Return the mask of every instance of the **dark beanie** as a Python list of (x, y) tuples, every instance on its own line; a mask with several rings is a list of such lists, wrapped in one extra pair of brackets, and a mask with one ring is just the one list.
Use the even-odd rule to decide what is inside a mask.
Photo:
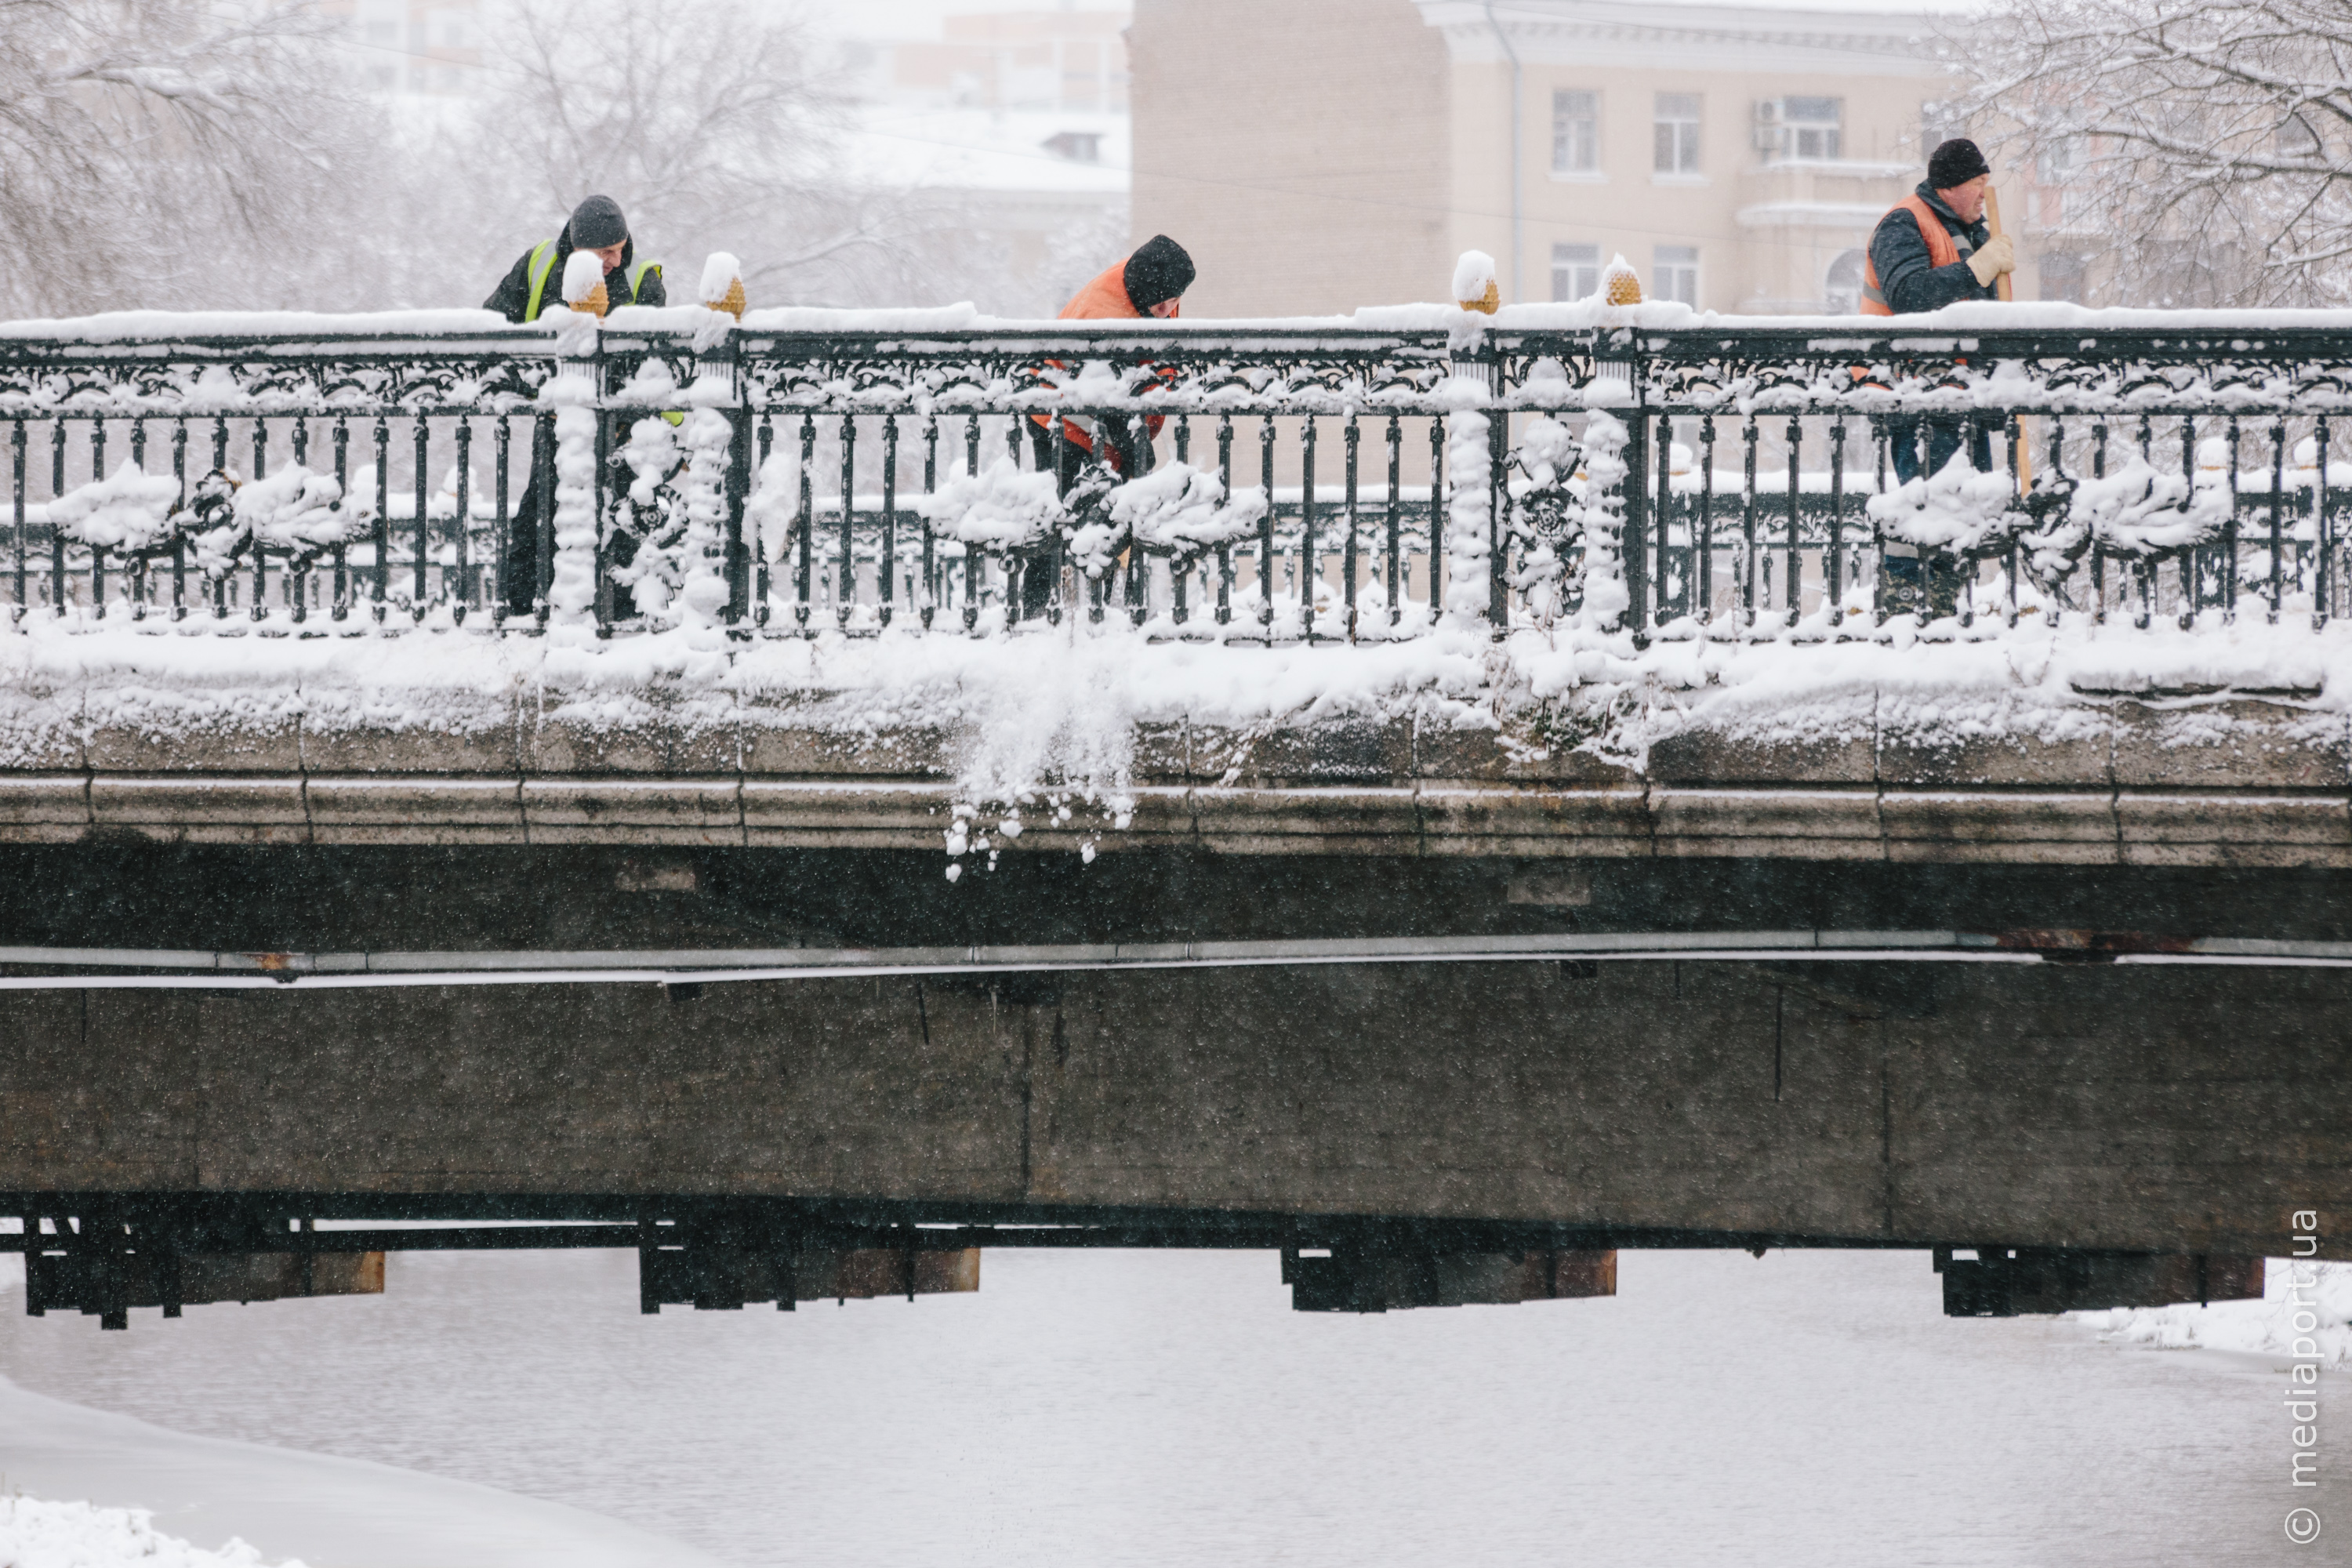
[(1955, 138), (1944, 142), (1936, 148), (1929, 160), (1927, 168), (1928, 183), (1936, 190), (1952, 189), (1991, 171), (1983, 154), (1971, 140)]
[(607, 195), (590, 195), (578, 205), (571, 217), (569, 226), (572, 244), (577, 249), (597, 249), (624, 243), (629, 238), (627, 226), (619, 205)]
[(1132, 306), (1141, 312), (1160, 303), (1179, 298), (1194, 279), (1195, 269), (1190, 256), (1173, 240), (1163, 235), (1156, 236), (1136, 250), (1126, 263), (1122, 282)]

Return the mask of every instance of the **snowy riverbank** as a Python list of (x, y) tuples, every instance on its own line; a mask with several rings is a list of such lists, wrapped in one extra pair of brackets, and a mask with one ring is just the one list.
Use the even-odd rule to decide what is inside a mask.
[[(376, 1463), (186, 1434), (38, 1394), (0, 1377), (0, 1568), (242, 1568), (295, 1563), (315, 1568), (718, 1568), (719, 1560), (677, 1542), (583, 1510)], [(0, 1259), (0, 1312), (21, 1313), (22, 1262), (12, 1255)], [(97, 1331), (89, 1319), (66, 1326)]]

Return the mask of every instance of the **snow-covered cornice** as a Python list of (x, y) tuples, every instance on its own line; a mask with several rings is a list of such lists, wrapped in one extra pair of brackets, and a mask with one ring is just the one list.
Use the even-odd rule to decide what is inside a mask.
[(1949, 30), (1966, 14), (1959, 8), (1895, 3), (1879, 9), (1685, 3), (1680, 0), (1414, 0), (1425, 24), (1441, 31), (1454, 63), (1495, 63), (1507, 58), (1500, 32), (1522, 64), (1655, 68), (1669, 66), (1690, 70), (1939, 76), (1935, 47), (1939, 29)]

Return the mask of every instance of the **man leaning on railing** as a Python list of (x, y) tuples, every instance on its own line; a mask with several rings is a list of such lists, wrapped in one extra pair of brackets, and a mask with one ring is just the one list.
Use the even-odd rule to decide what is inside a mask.
[[(1172, 319), (1179, 314), (1181, 295), (1195, 279), (1195, 268), (1188, 253), (1171, 238), (1158, 235), (1088, 282), (1059, 313), (1059, 320)], [(1119, 415), (1054, 416), (1032, 415), (1037, 466), (1061, 475), (1066, 497), (1090, 465), (1098, 464), (1118, 478), (1131, 478), (1151, 468), (1150, 444), (1162, 425), (1161, 416), (1144, 416), (1137, 424)], [(1023, 574), (1023, 615), (1043, 615), (1048, 606), (1052, 586), (1047, 572), (1034, 563)], [(1054, 369), (1067, 369), (1058, 362), (1049, 362)]]
[[(621, 207), (609, 196), (593, 195), (581, 202), (556, 237), (541, 242), (520, 258), (483, 305), (520, 324), (536, 321), (551, 300), (562, 303), (561, 285), (566, 263), (575, 249), (595, 254), (604, 268), (606, 309), (633, 304), (659, 307), (667, 303), (660, 263), (636, 259), (633, 238)], [(539, 549), (542, 504), (540, 477), (552, 463), (551, 436), (535, 423), (530, 479), (509, 528), (502, 578), (509, 612), (519, 616), (532, 614), (539, 585)]]
[[(1999, 299), (2000, 279), (2014, 269), (2013, 247), (2008, 236), (1991, 234), (1984, 216), (1991, 174), (1983, 153), (1972, 141), (1953, 138), (1937, 145), (1930, 158), (1925, 181), (1881, 218), (1868, 247), (1860, 310), (1864, 315), (1891, 316), (1930, 311), (1960, 300)], [(1889, 540), (1883, 568), (1886, 588), (1915, 603), (1925, 619), (1953, 614), (1958, 604), (1958, 565), (1948, 553), (1933, 551), (1924, 560), (1915, 545)], [(1967, 442), (1969, 462), (1981, 472), (1991, 470), (1990, 426), (1982, 417), (1948, 416), (1926, 417), (1928, 473), (1938, 472)], [(1888, 438), (1896, 476), (1906, 483), (1920, 475), (1920, 417), (1888, 419)]]

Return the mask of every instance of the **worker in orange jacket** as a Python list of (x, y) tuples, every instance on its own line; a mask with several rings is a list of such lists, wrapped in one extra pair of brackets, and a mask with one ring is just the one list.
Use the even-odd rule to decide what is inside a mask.
[[(1998, 299), (1998, 279), (2014, 270), (2013, 247), (2007, 236), (1991, 236), (1985, 221), (1986, 193), (1992, 180), (1989, 163), (1975, 142), (1953, 138), (1936, 147), (1924, 182), (1880, 219), (1867, 248), (1860, 310), (1863, 315), (1885, 317), (1928, 311), (1962, 300)], [(1966, 442), (1973, 465), (1986, 470), (1991, 464), (1984, 424), (1945, 416), (1927, 420), (1928, 471), (1939, 470)], [(1905, 482), (1919, 475), (1918, 420), (1896, 419), (1889, 422), (1895, 473)]]
[[(2008, 237), (1991, 235), (1984, 216), (1992, 171), (1973, 141), (1955, 138), (1940, 143), (1930, 155), (1926, 180), (1879, 220), (1866, 253), (1860, 313), (1883, 318), (1929, 311), (1963, 300), (1997, 299), (1999, 279), (2014, 269), (2013, 247)], [(1955, 614), (1964, 566), (1949, 552), (1891, 538), (1884, 544), (1877, 596), (1883, 613), (1916, 613), (1923, 622)], [(1893, 467), (1899, 481), (1907, 482), (1922, 475), (1922, 435), (1927, 447), (1925, 471), (1933, 474), (1965, 448), (1969, 464), (1981, 472), (1992, 469), (1991, 422), (1979, 416), (1891, 416), (1885, 423)]]
[[(1106, 475), (1124, 479), (1151, 469), (1152, 445), (1164, 422), (1160, 415), (1128, 416), (1032, 415), (1032, 434), (1038, 468), (1056, 472), (1064, 497), (1081, 486), (1106, 488)], [(1197, 275), (1192, 258), (1177, 242), (1160, 234), (1087, 282), (1059, 313), (1059, 320), (1173, 319), (1179, 314), (1181, 297)], [(1025, 570), (1022, 593), (1024, 616), (1042, 615), (1050, 600), (1051, 585), (1046, 570)], [(1050, 368), (1067, 369), (1062, 362), (1053, 361)], [(1172, 372), (1161, 371), (1162, 380), (1172, 380)]]

